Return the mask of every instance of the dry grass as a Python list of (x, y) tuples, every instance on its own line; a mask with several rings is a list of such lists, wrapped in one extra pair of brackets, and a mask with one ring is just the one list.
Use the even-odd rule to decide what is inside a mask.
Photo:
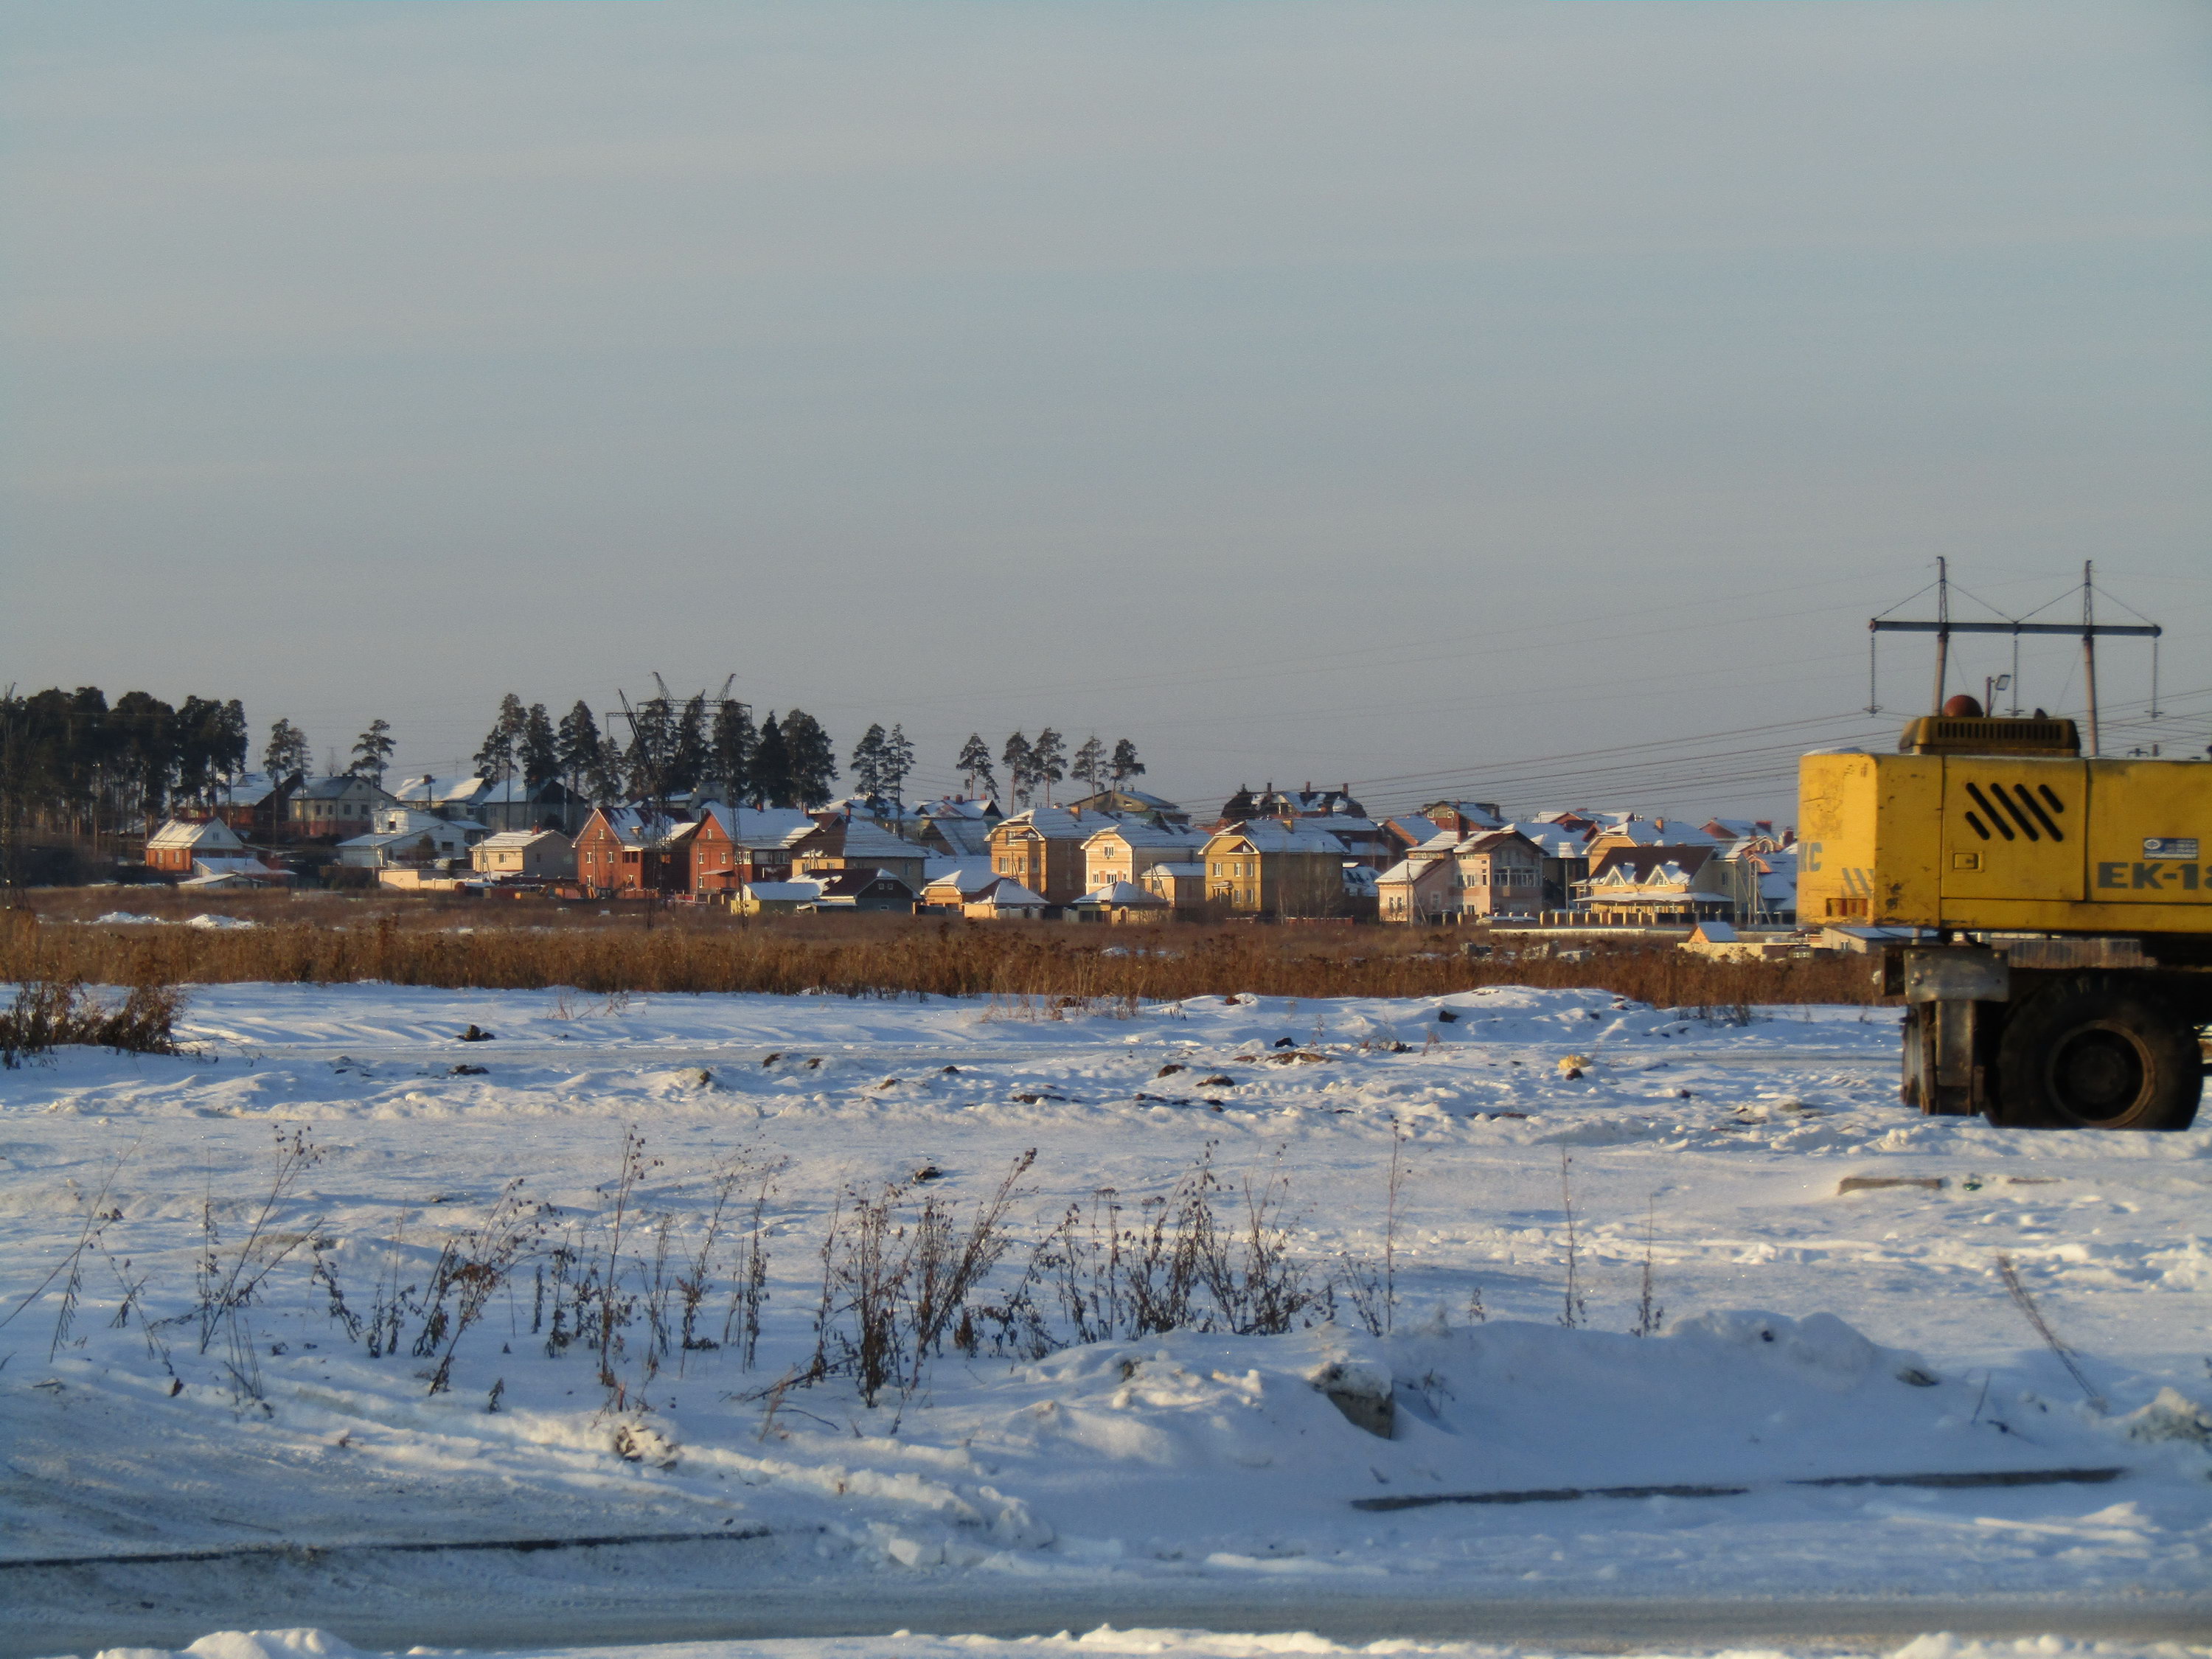
[[(1471, 959), (1462, 948), (1475, 932), (1375, 927), (1314, 929), (1234, 926), (1114, 929), (876, 915), (776, 917), (742, 922), (717, 909), (660, 911), (532, 901), (394, 901), (382, 896), (224, 895), (216, 902), (143, 889), (41, 893), (38, 910), (0, 913), (0, 980), (58, 979), (107, 984), (377, 981), (413, 986), (531, 989), (571, 986), (589, 994), (738, 992), (991, 996), (1022, 1017), (1238, 991), (1295, 998), (1434, 996), (1496, 984), (1601, 988), (1656, 1006), (1741, 1010), (1753, 1004), (1873, 1001), (1863, 959), (1720, 963), (1662, 945), (1600, 943), (1578, 962), (1516, 957), (1512, 935), (1498, 935), (1495, 956)], [(176, 920), (208, 909), (258, 923), (242, 930), (90, 924), (117, 908)]]
[(110, 1004), (88, 994), (79, 981), (32, 972), (18, 975), (12, 1003), (0, 1010), (0, 1068), (16, 1069), (27, 1060), (44, 1061), (56, 1048), (76, 1045), (104, 1047), (120, 1053), (175, 1054), (180, 1051), (173, 1030), (185, 1006), (185, 998), (173, 986), (141, 981), (131, 988), (120, 1004)]

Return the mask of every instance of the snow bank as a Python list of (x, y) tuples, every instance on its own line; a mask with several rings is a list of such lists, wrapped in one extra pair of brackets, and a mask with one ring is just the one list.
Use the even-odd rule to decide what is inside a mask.
[[(1182, 1629), (1116, 1628), (1105, 1625), (1084, 1634), (1004, 1639), (979, 1636), (936, 1636), (902, 1631), (886, 1636), (750, 1641), (683, 1642), (647, 1647), (503, 1649), (502, 1659), (1010, 1659), (1029, 1656), (1068, 1656), (1070, 1659), (1280, 1659), (1302, 1656), (1390, 1656), (1396, 1659), (1534, 1659), (1555, 1649), (1395, 1639), (1347, 1647), (1308, 1632), (1243, 1634)], [(1982, 1641), (1934, 1633), (1915, 1638), (1892, 1650), (1887, 1659), (2192, 1659), (2212, 1650), (2175, 1644), (2090, 1642), (2050, 1636)], [(96, 1659), (348, 1659), (359, 1650), (319, 1630), (213, 1633), (179, 1650), (125, 1648), (104, 1650)], [(1698, 1659), (1831, 1659), (1880, 1650), (1826, 1643), (1696, 1650)], [(1633, 1646), (1607, 1649), (1620, 1659), (1677, 1659), (1682, 1648)]]
[[(1899, 1108), (1893, 1015), (1827, 1008), (1724, 1027), (1585, 992), (1514, 988), (1410, 1001), (1205, 998), (1122, 1018), (1004, 1019), (984, 1003), (243, 985), (195, 993), (190, 1060), (79, 1051), (0, 1078), (0, 1308), (25, 1302), (19, 1355), (0, 1374), (0, 1431), (15, 1475), (0, 1495), (0, 1557), (301, 1545), (331, 1553), (295, 1601), (254, 1601), (213, 1567), (152, 1571), (116, 1607), (192, 1608), (191, 1628), (339, 1619), (362, 1583), (436, 1580), (432, 1556), (375, 1557), (383, 1545), (617, 1535), (715, 1539), (649, 1558), (655, 1584), (714, 1587), (1066, 1584), (1498, 1595), (2197, 1595), (2212, 1591), (2212, 1421), (2197, 1334), (2212, 1325), (2212, 1238), (2202, 1207), (2212, 1128), (2171, 1137), (2029, 1135)], [(1281, 1177), (1291, 1250), (1318, 1279), (1392, 1247), (1399, 1302), (1391, 1336), (1326, 1325), (1275, 1337), (1188, 1332), (1062, 1349), (946, 1350), (911, 1397), (865, 1407), (845, 1381), (773, 1392), (811, 1352), (827, 1212), (840, 1194), (913, 1179), (963, 1212), (1033, 1146), (1000, 1294), (1068, 1212), (1112, 1188), (1128, 1226), (1209, 1147), (1240, 1225), (1245, 1181)], [(598, 1237), (629, 1127), (648, 1141), (639, 1216), (683, 1257), (702, 1235), (712, 1172), (740, 1147), (781, 1166), (765, 1216), (770, 1288), (757, 1364), (738, 1358), (716, 1292), (711, 1348), (668, 1353), (640, 1419), (673, 1454), (626, 1461), (582, 1347), (550, 1353), (532, 1262), (459, 1346), (448, 1391), (430, 1397), (416, 1355), (368, 1356), (308, 1272), (325, 1262), (356, 1310), (426, 1278), (443, 1243), (483, 1224), (507, 1182), (552, 1207), (545, 1244)], [(189, 1321), (206, 1200), (234, 1249), (268, 1191), (271, 1135), (302, 1130), (321, 1153), (270, 1226), (298, 1246), (250, 1304), (252, 1404)], [(489, 1548), (452, 1570), (453, 1605), (530, 1604), (550, 1573), (600, 1606), (649, 1564), (572, 1550), (513, 1565)], [(2109, 1484), (1955, 1491), (1792, 1485), (1805, 1480), (2122, 1468)], [(2113, 1411), (2095, 1419), (1992, 1272), (2004, 1250)], [(1439, 1504), (1468, 1495), (1675, 1485), (1729, 1487), (1730, 1496)], [(100, 1194), (81, 1308), (57, 1345), (65, 1264)], [(146, 1322), (118, 1326), (111, 1258), (143, 1276)], [(1566, 1180), (1585, 1328), (1565, 1328)], [(1645, 1264), (1674, 1322), (1634, 1337)], [(55, 1579), (39, 1606), (76, 1607), (82, 1585)], [(1066, 1338), (1051, 1273), (1032, 1296)]]

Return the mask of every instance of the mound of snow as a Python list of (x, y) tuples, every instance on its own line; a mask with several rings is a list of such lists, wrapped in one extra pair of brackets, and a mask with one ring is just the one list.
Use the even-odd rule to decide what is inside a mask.
[(269, 1631), (216, 1632), (202, 1637), (180, 1651), (155, 1649), (120, 1648), (100, 1650), (97, 1659), (354, 1659), (361, 1651), (342, 1639), (318, 1628), (295, 1628)]
[(252, 921), (213, 914), (205, 914), (191, 917), (185, 925), (194, 927), (210, 930), (252, 928), (258, 925)]

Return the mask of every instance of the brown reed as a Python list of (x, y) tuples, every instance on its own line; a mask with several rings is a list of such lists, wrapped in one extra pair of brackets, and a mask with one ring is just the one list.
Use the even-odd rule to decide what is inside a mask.
[[(1600, 941), (1580, 961), (1535, 957), (1514, 936), (1406, 928), (1188, 924), (1115, 929), (879, 915), (779, 917), (742, 922), (719, 910), (665, 911), (501, 902), (411, 907), (370, 899), (243, 895), (222, 908), (258, 926), (234, 929), (104, 925), (68, 913), (91, 908), (81, 896), (0, 915), (0, 980), (49, 979), (112, 985), (271, 981), (323, 984), (367, 981), (459, 988), (574, 988), (586, 993), (823, 993), (858, 997), (926, 995), (992, 997), (1026, 1018), (1133, 1007), (1139, 1002), (1246, 993), (1301, 999), (1436, 996), (1499, 984), (1596, 988), (1659, 1006), (1740, 1012), (1753, 1004), (1865, 1003), (1877, 1000), (1863, 957), (1741, 963), (1712, 962), (1662, 943)], [(160, 915), (167, 906), (109, 888), (90, 902)], [(1495, 954), (1472, 957), (1462, 947), (1471, 937), (1487, 939)]]

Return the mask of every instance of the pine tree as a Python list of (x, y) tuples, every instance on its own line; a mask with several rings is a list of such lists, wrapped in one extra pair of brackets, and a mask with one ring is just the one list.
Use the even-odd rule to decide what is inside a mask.
[(804, 711), (795, 708), (786, 712), (782, 729), (793, 793), (798, 805), (811, 809), (829, 802), (838, 775), (832, 740), (827, 732)]
[(902, 725), (895, 723), (889, 737), (883, 744), (879, 756), (880, 781), (903, 817), (903, 782), (912, 770), (915, 757), (914, 744), (904, 735)]
[(519, 745), (520, 765), (526, 790), (533, 792), (561, 776), (560, 740), (544, 704), (533, 702), (528, 709)]
[(250, 730), (241, 702), (234, 698), (223, 704), (211, 748), (211, 760), (215, 771), (228, 781), (245, 775), (250, 750)]
[(787, 807), (795, 805), (788, 754), (778, 717), (773, 711), (762, 726), (753, 759), (751, 785), (755, 806)]
[(280, 781), (296, 772), (303, 774), (312, 763), (312, 750), (305, 733), (286, 719), (279, 719), (271, 727), (264, 757), (264, 767), (272, 781)]
[(580, 698), (560, 722), (556, 732), (556, 759), (561, 776), (572, 793), (595, 795), (589, 782), (602, 766), (602, 740), (598, 724), (587, 703)]
[(733, 805), (741, 805), (747, 793), (757, 738), (746, 705), (733, 701), (724, 702), (717, 711), (709, 740), (710, 755), (709, 769), (720, 798)]
[(1135, 746), (1132, 741), (1125, 737), (1117, 740), (1113, 750), (1109, 767), (1113, 782), (1117, 787), (1132, 777), (1146, 774), (1146, 769), (1139, 758)]
[(963, 775), (968, 795), (972, 798), (977, 795), (979, 785), (986, 795), (996, 795), (998, 786), (988, 749), (978, 733), (971, 733), (962, 749), (956, 763), (958, 769)]
[(378, 718), (373, 720), (354, 744), (353, 759), (349, 769), (352, 775), (368, 778), (380, 788), (396, 745), (389, 735), (391, 728), (387, 721)]
[(882, 767), (886, 735), (880, 723), (870, 725), (853, 750), (848, 763), (858, 794), (872, 803), (879, 797), (888, 793), (884, 785)]
[(1001, 754), (1001, 761), (1007, 769), (1009, 787), (1018, 805), (1027, 806), (1034, 787), (1030, 744), (1022, 732), (1018, 731), (1007, 739)]
[(493, 783), (504, 782), (514, 775), (520, 744), (527, 722), (527, 714), (518, 696), (511, 692), (503, 696), (495, 722), (473, 759), (478, 777)]
[(171, 745), (174, 758), (174, 787), (179, 797), (204, 801), (210, 796), (216, 768), (213, 753), (220, 739), (221, 703), (189, 695), (175, 714)]
[(1047, 805), (1050, 805), (1050, 786), (1066, 777), (1064, 738), (1055, 730), (1048, 726), (1042, 729), (1030, 748), (1030, 772), (1035, 781), (1043, 786)]
[(1100, 739), (1094, 734), (1086, 738), (1075, 752), (1072, 763), (1073, 775), (1086, 784), (1090, 792), (1095, 793), (1103, 789), (1105, 773), (1105, 749)]

